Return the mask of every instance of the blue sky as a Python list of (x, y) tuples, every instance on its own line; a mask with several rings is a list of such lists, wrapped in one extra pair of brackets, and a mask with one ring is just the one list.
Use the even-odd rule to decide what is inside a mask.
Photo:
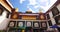
[(41, 11), (45, 13), (57, 0), (9, 0), (11, 4), (12, 4), (14, 8), (18, 8), (19, 12), (24, 12), (28, 10), (30, 10), (34, 13), (38, 13), (40, 9), (41, 10), (43, 10)]

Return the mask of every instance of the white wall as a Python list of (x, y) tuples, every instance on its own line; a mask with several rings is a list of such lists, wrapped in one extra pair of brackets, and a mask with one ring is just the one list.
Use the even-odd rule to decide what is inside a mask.
[(60, 4), (58, 5), (57, 6), (57, 7), (60, 12)]
[(2, 30), (6, 28), (9, 22), (9, 19), (6, 18), (7, 12), (5, 10), (0, 17), (0, 30)]
[(49, 12), (49, 15), (52, 22), (52, 25), (56, 24), (55, 19), (54, 20), (52, 12)]

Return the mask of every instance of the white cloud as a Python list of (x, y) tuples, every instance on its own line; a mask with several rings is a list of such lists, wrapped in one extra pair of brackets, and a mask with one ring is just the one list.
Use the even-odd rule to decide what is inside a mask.
[(36, 11), (33, 11), (33, 9), (28, 6), (27, 5), (28, 10), (32, 11), (34, 13), (36, 13)]
[(36, 8), (40, 7), (38, 5), (34, 5), (34, 8), (38, 9)]
[[(47, 6), (48, 4), (48, 0), (29, 0), (29, 5), (31, 5), (35, 8), (37, 8), (43, 5)], [(45, 3), (45, 4), (44, 5), (44, 3)]]
[(39, 4), (40, 2), (40, 6), (43, 5), (41, 6), (46, 6), (50, 3), (49, 2), (48, 0), (40, 0)]
[(49, 0), (40, 0), (40, 2), (47, 2)]
[(36, 0), (29, 0), (29, 5), (36, 5), (37, 4)]
[(45, 13), (50, 7), (50, 5), (46, 6), (45, 7), (43, 6), (39, 6), (44, 9), (43, 12)]
[(34, 11), (30, 8), (28, 9), (35, 13), (35, 11)]
[(21, 5), (25, 0), (20, 0)]
[[(29, 0), (29, 4), (28, 5), (29, 9), (33, 11), (33, 9), (37, 10), (36, 9), (40, 7), (44, 9), (43, 13), (44, 12), (45, 12), (57, 1), (55, 0), (51, 1), (53, 0), (30, 0)], [(32, 10), (30, 6), (31, 6), (31, 5), (34, 7)], [(50, 5), (49, 2), (49, 1), (50, 1)], [(35, 12), (36, 12), (36, 11), (35, 11)]]

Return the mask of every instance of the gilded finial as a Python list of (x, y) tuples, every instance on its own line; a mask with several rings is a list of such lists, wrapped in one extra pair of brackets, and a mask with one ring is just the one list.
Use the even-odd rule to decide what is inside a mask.
[(18, 8), (17, 9), (16, 7), (15, 12), (18, 12)]
[(26, 13), (32, 13), (32, 11), (31, 10), (27, 10)]
[(39, 9), (39, 13), (43, 13), (43, 9)]

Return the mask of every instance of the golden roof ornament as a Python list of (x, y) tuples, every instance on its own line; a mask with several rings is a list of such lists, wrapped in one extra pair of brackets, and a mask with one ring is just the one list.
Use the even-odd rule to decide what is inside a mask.
[(39, 13), (43, 13), (43, 9), (39, 9)]
[(27, 10), (26, 13), (32, 13), (32, 11), (31, 10)]
[(16, 7), (15, 12), (18, 12), (18, 8), (17, 9)]

